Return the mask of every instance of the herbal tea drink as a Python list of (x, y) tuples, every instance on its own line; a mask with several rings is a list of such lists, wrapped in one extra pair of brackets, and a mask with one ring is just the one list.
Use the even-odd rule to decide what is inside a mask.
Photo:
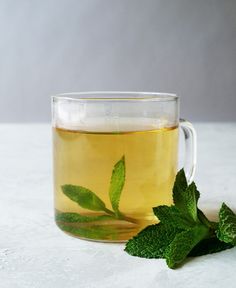
[[(135, 235), (147, 225), (157, 223), (158, 219), (154, 216), (152, 208), (159, 205), (172, 205), (172, 188), (177, 171), (178, 153), (178, 130), (179, 124), (176, 118), (177, 112), (170, 118), (153, 117), (153, 111), (165, 115), (164, 111), (168, 111), (166, 102), (170, 101), (169, 107), (171, 114), (178, 98), (171, 95), (168, 99), (159, 94), (154, 95), (153, 104), (149, 103), (150, 99), (144, 97), (147, 103), (142, 103), (139, 107), (139, 98), (121, 98), (117, 94), (104, 98), (93, 94), (83, 98), (73, 98), (61, 96), (54, 96), (53, 119), (54, 176), (55, 212), (57, 225), (64, 231), (76, 237), (94, 240), (107, 241), (124, 241)], [(191, 128), (184, 126), (186, 138), (190, 139), (188, 134)], [(189, 142), (187, 148), (191, 148)], [(157, 105), (156, 109), (152, 108)], [(141, 116), (137, 117), (140, 112)]]
[[(152, 209), (153, 206), (163, 204), (171, 205), (171, 190), (177, 169), (177, 149), (178, 129), (175, 127), (152, 130), (112, 133), (107, 132), (89, 133), (85, 131), (73, 131), (57, 128), (54, 129), (55, 161), (55, 206), (58, 212), (77, 213), (84, 216), (110, 215), (101, 211), (94, 211), (83, 208), (66, 196), (63, 192), (61, 187), (66, 184), (70, 184), (85, 187), (95, 193), (105, 204), (106, 208), (112, 211), (112, 206), (109, 195), (110, 180), (114, 166), (123, 155), (125, 160), (125, 182), (119, 200), (119, 211), (126, 217), (134, 220), (133, 222), (115, 218), (105, 219), (107, 227), (110, 227), (111, 231), (104, 236), (106, 240), (123, 240), (129, 238), (139, 230), (149, 224), (157, 221), (153, 214)], [(105, 224), (103, 220), (73, 224), (74, 228), (82, 227), (90, 232), (94, 230), (93, 236), (96, 240), (96, 229)], [(68, 224), (66, 221), (59, 221), (59, 225)], [(78, 236), (84, 236), (80, 234), (78, 229)]]

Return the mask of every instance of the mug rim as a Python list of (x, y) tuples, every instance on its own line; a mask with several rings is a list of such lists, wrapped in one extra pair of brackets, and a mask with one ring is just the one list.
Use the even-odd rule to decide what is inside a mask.
[(77, 92), (61, 93), (53, 95), (51, 97), (53, 101), (54, 102), (62, 100), (67, 101), (156, 101), (161, 102), (172, 101), (176, 101), (180, 98), (175, 93), (155, 92), (147, 92), (127, 91), (87, 91), (83, 92)]

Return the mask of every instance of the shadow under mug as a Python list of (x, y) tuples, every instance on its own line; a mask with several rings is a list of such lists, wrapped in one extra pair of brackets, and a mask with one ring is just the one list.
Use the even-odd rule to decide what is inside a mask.
[(189, 183), (192, 179), (195, 171), (196, 157), (196, 134), (191, 124), (184, 120), (179, 120), (179, 99), (175, 94), (159, 93), (129, 92), (83, 92), (56, 95), (52, 97), (53, 148), (54, 154), (54, 182), (55, 216), (56, 222), (60, 229), (76, 237), (99, 241), (118, 242), (125, 241), (133, 236), (146, 226), (158, 222), (152, 211), (152, 207), (172, 204), (172, 189), (177, 171), (178, 157), (178, 143), (179, 127), (183, 130), (186, 144), (185, 159), (185, 170)]

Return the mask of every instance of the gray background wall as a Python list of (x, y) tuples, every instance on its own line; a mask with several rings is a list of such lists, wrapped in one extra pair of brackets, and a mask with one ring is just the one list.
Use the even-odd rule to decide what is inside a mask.
[(10, 122), (35, 121), (50, 121), (50, 102), (49, 95), (60, 92), (95, 90), (130, 90), (175, 92), (181, 96), (181, 114), (188, 119), (198, 121), (236, 121), (236, 1), (230, 0), (83, 0), (0, 0), (0, 121)]

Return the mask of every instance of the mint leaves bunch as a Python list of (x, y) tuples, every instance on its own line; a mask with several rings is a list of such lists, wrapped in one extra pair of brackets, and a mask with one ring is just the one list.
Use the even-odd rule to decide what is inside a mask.
[(194, 182), (188, 185), (183, 168), (177, 174), (173, 189), (173, 199), (174, 205), (170, 206), (163, 205), (153, 208), (154, 213), (161, 222), (157, 224), (148, 226), (127, 242), (125, 249), (130, 255), (147, 258), (165, 258), (167, 265), (171, 268), (175, 268), (184, 261), (186, 257), (192, 256), (199, 256), (211, 253), (219, 252), (226, 249), (231, 248), (236, 245), (236, 215), (224, 202), (219, 212), (219, 223), (210, 221), (197, 206), (200, 195)]
[[(61, 186), (62, 192), (71, 200), (77, 203), (81, 207), (88, 210), (95, 211), (99, 212), (99, 215), (90, 216), (77, 213), (65, 212), (58, 212), (56, 216), (56, 220), (58, 223), (59, 227), (68, 232), (80, 234), (85, 234), (82, 230), (69, 225), (69, 223), (84, 223), (97, 221), (112, 220), (117, 219), (135, 223), (136, 220), (126, 216), (119, 210), (119, 206), (121, 194), (125, 183), (125, 158), (124, 156), (114, 165), (110, 181), (109, 192), (108, 191), (111, 204), (113, 210), (108, 209), (102, 199), (89, 189), (82, 186), (67, 184)], [(67, 222), (67, 225), (63, 224)]]

